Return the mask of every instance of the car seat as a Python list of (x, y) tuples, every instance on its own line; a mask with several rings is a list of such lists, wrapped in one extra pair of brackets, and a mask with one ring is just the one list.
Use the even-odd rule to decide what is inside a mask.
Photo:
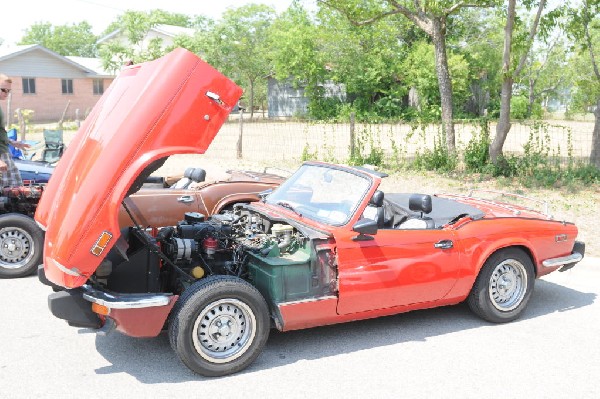
[(190, 167), (185, 170), (184, 175), (178, 182), (174, 184), (171, 188), (180, 189), (185, 189), (189, 187), (192, 182), (199, 183), (205, 181), (206, 175), (206, 171), (201, 168), (196, 168)]
[(374, 208), (375, 212), (374, 219), (377, 223), (378, 228), (386, 228), (390, 226), (390, 221), (386, 214), (385, 204), (384, 197), (384, 193), (378, 189), (373, 195), (369, 202), (369, 207)]
[(409, 210), (416, 212), (420, 212), (421, 215), (410, 217), (398, 227), (404, 229), (435, 229), (435, 223), (433, 219), (425, 214), (429, 214), (432, 210), (432, 199), (430, 195), (422, 194), (412, 194), (409, 198)]

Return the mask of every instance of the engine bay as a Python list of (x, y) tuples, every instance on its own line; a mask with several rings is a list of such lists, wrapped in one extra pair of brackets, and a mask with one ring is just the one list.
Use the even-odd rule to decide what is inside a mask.
[(178, 224), (158, 230), (133, 227), (122, 230), (120, 241), (107, 256), (90, 280), (101, 288), (120, 293), (165, 292), (180, 294), (193, 282), (211, 275), (233, 275), (248, 281), (258, 289), (268, 302), (275, 303), (307, 299), (334, 294), (337, 290), (337, 270), (333, 238), (313, 237), (286, 223), (266, 216), (250, 205), (237, 203), (231, 210), (210, 217), (194, 212), (186, 213)]

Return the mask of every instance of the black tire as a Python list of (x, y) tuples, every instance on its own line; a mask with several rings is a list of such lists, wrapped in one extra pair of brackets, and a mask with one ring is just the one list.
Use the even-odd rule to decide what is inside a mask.
[(196, 373), (210, 377), (227, 375), (245, 369), (259, 356), (268, 338), (270, 327), (269, 310), (263, 297), (252, 285), (236, 277), (228, 276), (210, 276), (193, 284), (182, 294), (171, 313), (169, 320), (168, 334), (171, 346), (185, 365)]
[(472, 311), (480, 317), (488, 321), (496, 323), (502, 323), (514, 320), (520, 316), (526, 307), (533, 291), (535, 279), (533, 264), (530, 258), (523, 250), (516, 248), (507, 248), (498, 251), (488, 258), (483, 266), (467, 299), (467, 303)]
[(37, 271), (38, 265), (42, 264), (42, 258), (44, 237), (44, 233), (31, 217), (15, 213), (11, 213), (0, 216), (0, 278), (17, 278), (30, 275)]

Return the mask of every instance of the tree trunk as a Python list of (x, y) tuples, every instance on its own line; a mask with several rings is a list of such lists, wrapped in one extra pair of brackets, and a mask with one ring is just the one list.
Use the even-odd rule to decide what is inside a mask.
[(496, 129), (496, 134), (494, 139), (490, 146), (490, 159), (493, 164), (497, 163), (498, 159), (502, 157), (502, 149), (508, 133), (511, 127), (510, 118), (510, 104), (512, 93), (513, 77), (511, 73), (511, 53), (512, 39), (514, 27), (516, 0), (509, 0), (505, 31), (503, 57), (503, 69), (502, 67), (503, 78), (501, 98), (500, 114)]
[(595, 118), (595, 123), (592, 138), (592, 147), (590, 157), (590, 163), (594, 165), (600, 169), (600, 97), (597, 98), (596, 108), (594, 112)]
[(494, 140), (490, 146), (490, 158), (492, 163), (496, 163), (502, 156), (502, 149), (508, 133), (511, 129), (510, 116), (510, 103), (512, 95), (512, 90), (513, 80), (509, 77), (505, 77), (502, 84), (500, 114), (496, 129), (496, 134)]
[(440, 94), (443, 131), (446, 135), (446, 140), (448, 152), (453, 155), (456, 151), (455, 144), (455, 136), (453, 118), (453, 103), (452, 84), (450, 76), (446, 52), (446, 48), (444, 28), (444, 21), (440, 18), (432, 18), (432, 38), (435, 50), (436, 68)]
[(250, 117), (250, 121), (254, 120), (253, 119), (254, 105), (254, 81), (255, 80), (251, 79), (249, 81), (249, 99)]
[(532, 113), (533, 109), (533, 105), (535, 101), (535, 91), (534, 93), (535, 87), (535, 80), (531, 78), (529, 80), (529, 94), (528, 98), (527, 115), (528, 118), (531, 118)]

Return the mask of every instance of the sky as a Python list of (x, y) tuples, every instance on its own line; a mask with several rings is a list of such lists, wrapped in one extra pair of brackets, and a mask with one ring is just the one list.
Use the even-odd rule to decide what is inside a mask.
[(224, 10), (230, 7), (238, 7), (245, 4), (252, 3), (271, 5), (279, 13), (288, 8), (293, 0), (55, 0), (49, 1), (12, 0), (3, 2), (2, 20), (0, 22), (0, 38), (4, 39), (6, 45), (16, 44), (24, 34), (24, 30), (38, 22), (48, 22), (54, 25), (60, 25), (78, 23), (86, 20), (92, 27), (95, 34), (100, 34), (119, 15), (128, 10), (146, 11), (154, 9), (160, 9), (171, 12), (187, 14), (191, 16), (204, 15), (214, 19), (219, 19)]

